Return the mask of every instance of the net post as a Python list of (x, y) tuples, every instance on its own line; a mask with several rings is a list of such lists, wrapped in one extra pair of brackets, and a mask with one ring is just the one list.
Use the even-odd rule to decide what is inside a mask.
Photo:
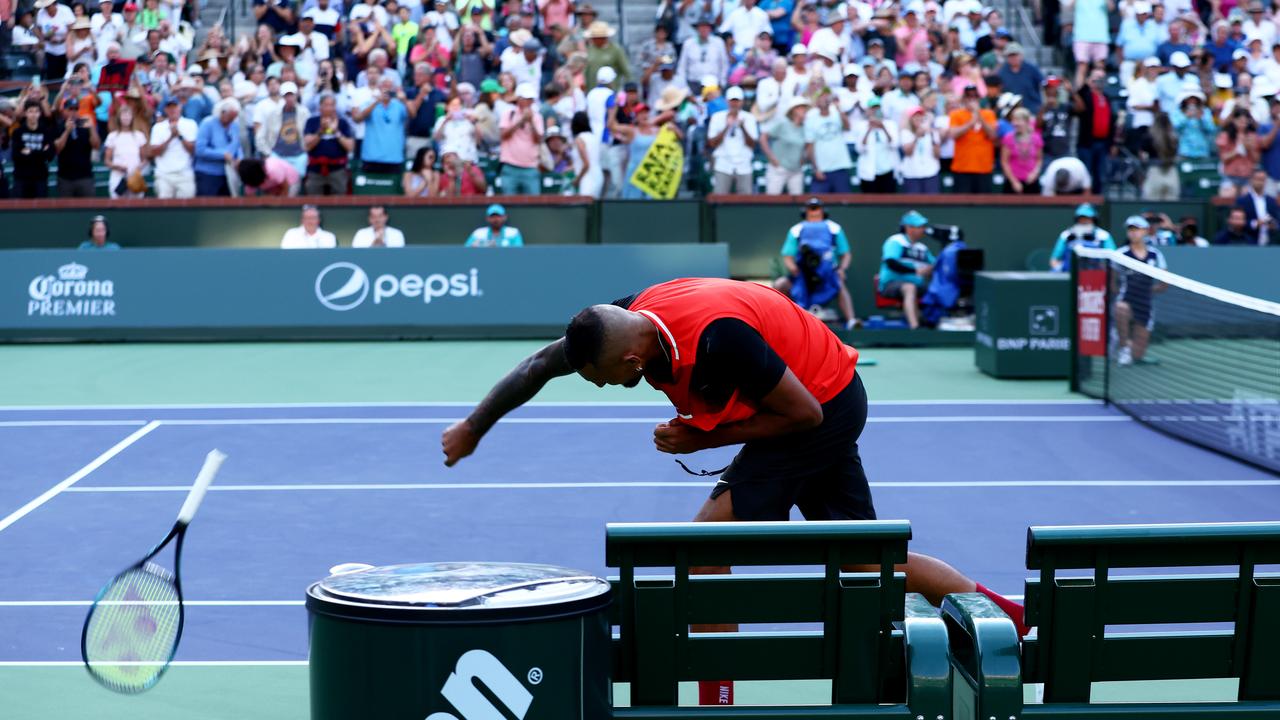
[(1068, 259), (1070, 267), (1069, 273), (1070, 279), (1069, 321), (1071, 325), (1069, 346), (1070, 350), (1069, 387), (1071, 392), (1079, 392), (1079, 345), (1080, 323), (1078, 315), (1078, 304), (1079, 290), (1078, 269), (1080, 258), (1076, 256), (1072, 247), (1071, 255)]
[(1113, 318), (1112, 313), (1112, 301), (1113, 263), (1109, 257), (1104, 260), (1105, 266), (1105, 301), (1103, 307), (1104, 318), (1103, 325), (1103, 345), (1104, 349), (1103, 372), (1103, 389), (1102, 398), (1105, 405), (1110, 405), (1110, 377), (1112, 360), (1111, 335)]

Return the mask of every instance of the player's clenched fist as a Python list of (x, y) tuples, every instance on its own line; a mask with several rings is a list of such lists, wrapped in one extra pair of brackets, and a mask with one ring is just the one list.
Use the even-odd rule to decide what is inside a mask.
[(672, 454), (685, 454), (695, 452), (705, 448), (705, 433), (690, 426), (674, 420), (670, 422), (658, 424), (654, 431), (654, 442), (657, 449), (662, 452)]
[(448, 427), (442, 434), (441, 442), (446, 466), (451, 467), (463, 458), (473, 454), (479, 442), (479, 436), (474, 430), (468, 420), (461, 420)]

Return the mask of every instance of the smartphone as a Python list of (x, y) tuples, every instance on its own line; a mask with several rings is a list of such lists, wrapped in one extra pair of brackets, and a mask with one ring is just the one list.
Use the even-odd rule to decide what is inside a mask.
[(32, 77), (32, 87), (41, 87), (41, 76), (37, 74)]

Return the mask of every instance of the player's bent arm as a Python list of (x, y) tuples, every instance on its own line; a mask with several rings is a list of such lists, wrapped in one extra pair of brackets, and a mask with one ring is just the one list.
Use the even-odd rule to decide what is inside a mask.
[(524, 360), (501, 380), (494, 387), (468, 418), (453, 424), (442, 433), (441, 444), (446, 466), (453, 466), (461, 459), (473, 453), (483, 435), (504, 415), (528, 401), (552, 378), (573, 373), (563, 352), (563, 339), (550, 344)]
[(757, 414), (745, 420), (720, 426), (706, 433), (706, 447), (717, 447), (741, 443), (753, 440), (790, 434), (817, 427), (823, 420), (823, 411), (821, 405), (794, 374), (791, 370), (787, 368), (778, 384), (760, 400)]
[(532, 399), (548, 381), (554, 378), (568, 375), (574, 372), (564, 354), (563, 339), (558, 339), (521, 361), (517, 366), (498, 382), (467, 419), (477, 435), (484, 435), (501, 417)]

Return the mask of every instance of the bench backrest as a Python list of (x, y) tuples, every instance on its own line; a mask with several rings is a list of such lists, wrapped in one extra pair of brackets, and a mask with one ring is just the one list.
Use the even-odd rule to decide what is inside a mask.
[[(1280, 564), (1280, 523), (1228, 523), (1218, 524), (1052, 527), (1031, 527), (1028, 534), (1027, 569), (1039, 571), (1039, 578), (1026, 581), (1026, 624), (1038, 627), (1037, 638), (1023, 645), (1023, 682), (1045, 682), (1045, 702), (1089, 702), (1090, 682), (1200, 678), (1240, 678), (1239, 700), (1280, 700), (1280, 576), (1256, 573), (1257, 565)], [(1106, 626), (1234, 622), (1234, 631), (1172, 631), (1106, 634)], [(1112, 570), (1196, 567), (1220, 571), (1200, 574), (1112, 574)], [(1092, 571), (1092, 577), (1081, 577), (1080, 571)]]
[[(911, 526), (905, 521), (867, 522), (610, 524), (607, 529), (606, 565), (619, 570), (612, 619), (620, 630), (615, 645), (614, 680), (632, 683), (632, 705), (675, 705), (678, 681), (727, 678), (745, 680), (832, 679), (833, 704), (879, 703), (902, 688), (889, 679), (902, 674), (902, 640), (894, 637), (894, 623), (903, 621), (905, 582), (893, 565), (905, 562)], [(731, 633), (689, 636), (689, 625), (726, 623), (821, 623), (821, 632)], [(822, 572), (690, 576), (690, 569), (705, 566), (822, 568)], [(872, 566), (874, 573), (843, 573), (842, 566)], [(668, 569), (667, 576), (636, 575), (637, 569)]]

